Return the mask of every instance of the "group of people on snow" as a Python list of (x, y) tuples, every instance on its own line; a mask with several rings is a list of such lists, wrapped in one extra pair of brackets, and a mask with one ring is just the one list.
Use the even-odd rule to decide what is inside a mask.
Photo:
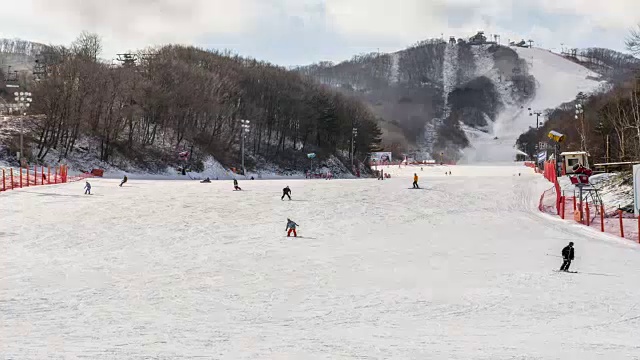
[[(86, 180), (84, 188), (85, 192), (85, 195), (91, 195), (91, 189), (92, 187), (89, 181), (87, 180)], [(121, 181), (121, 182), (118, 187), (122, 187), (128, 181), (128, 177), (125, 175)]]

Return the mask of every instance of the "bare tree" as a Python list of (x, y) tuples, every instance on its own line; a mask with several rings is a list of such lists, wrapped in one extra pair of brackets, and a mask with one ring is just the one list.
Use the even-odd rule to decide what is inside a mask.
[(71, 49), (75, 55), (96, 62), (103, 49), (102, 40), (100, 36), (94, 33), (83, 31), (76, 39), (71, 45)]
[(629, 34), (626, 40), (626, 45), (628, 50), (635, 54), (640, 54), (640, 25), (638, 25), (637, 29), (632, 29)]

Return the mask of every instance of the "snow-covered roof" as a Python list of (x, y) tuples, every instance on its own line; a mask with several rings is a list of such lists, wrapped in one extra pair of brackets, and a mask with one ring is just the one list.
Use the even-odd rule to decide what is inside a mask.
[(585, 153), (588, 157), (590, 155), (586, 152), (582, 151), (577, 151), (573, 152), (564, 152), (560, 154), (561, 156), (574, 155), (585, 155)]

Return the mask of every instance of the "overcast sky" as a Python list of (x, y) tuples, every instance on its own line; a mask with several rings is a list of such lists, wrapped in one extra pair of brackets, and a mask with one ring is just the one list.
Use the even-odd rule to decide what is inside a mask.
[(377, 51), (389, 52), (399, 50), (422, 39), (444, 36), (467, 37), (482, 29), (488, 34), (500, 34), (504, 44), (508, 39), (534, 39), (540, 46), (559, 50), (561, 46), (584, 47), (596, 46), (624, 50), (624, 40), (630, 29), (640, 23), (640, 0), (24, 0), (18, 1), (0, 0), (0, 37), (17, 38), (46, 43), (68, 44), (83, 30), (97, 32), (103, 37), (105, 50), (102, 56), (107, 59), (114, 58), (116, 53), (152, 45), (171, 43), (192, 44), (207, 48), (230, 49), (240, 54), (282, 65), (306, 64), (323, 60), (340, 61), (359, 53)]

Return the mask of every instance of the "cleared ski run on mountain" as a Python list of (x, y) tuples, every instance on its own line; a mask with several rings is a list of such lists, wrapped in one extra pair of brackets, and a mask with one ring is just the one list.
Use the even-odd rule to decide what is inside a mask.
[[(524, 166), (456, 167), (389, 169), (391, 180), (241, 181), (242, 192), (234, 192), (230, 181), (208, 184), (180, 181), (131, 181), (120, 189), (117, 180), (92, 180), (94, 196), (83, 196), (82, 183), (18, 190), (0, 194), (0, 357), (7, 359), (83, 358), (98, 359), (219, 359), (354, 359), (632, 359), (640, 356), (640, 262), (640, 246), (540, 214), (535, 208), (541, 191), (551, 186)], [(553, 272), (561, 265), (560, 251), (570, 240), (576, 243), (575, 275)], [(299, 223), (301, 239), (286, 238), (284, 230), (287, 217)], [(294, 201), (280, 201), (282, 187), (291, 186)], [(410, 190), (413, 173), (418, 172), (423, 190)]]
[[(536, 115), (530, 116), (529, 107), (533, 111), (543, 112), (548, 109), (553, 109), (567, 102), (575, 100), (577, 94), (581, 92), (588, 94), (596, 91), (607, 83), (594, 80), (601, 76), (586, 68), (559, 55), (543, 49), (535, 48), (522, 48), (514, 47), (520, 58), (527, 62), (529, 73), (535, 77), (537, 84), (535, 97), (528, 103), (522, 104), (510, 104), (508, 99), (510, 90), (505, 84), (500, 84), (494, 78), (494, 82), (498, 85), (505, 107), (487, 133), (468, 128), (466, 132), (471, 142), (471, 147), (464, 150), (463, 163), (469, 163), (503, 161), (514, 161), (517, 152), (515, 145), (517, 138), (531, 127), (536, 127)], [(541, 116), (539, 121), (543, 122), (545, 118)]]

